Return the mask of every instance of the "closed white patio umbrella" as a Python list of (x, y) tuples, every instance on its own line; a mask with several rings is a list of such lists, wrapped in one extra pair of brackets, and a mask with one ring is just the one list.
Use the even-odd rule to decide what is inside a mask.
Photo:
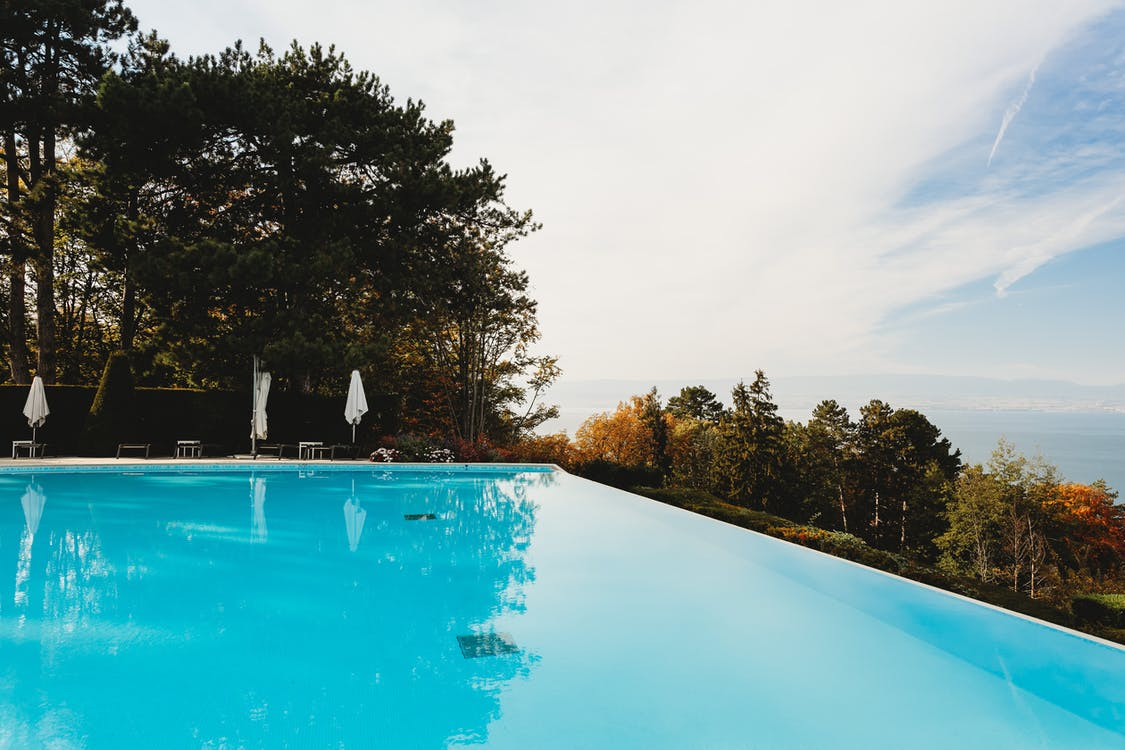
[(355, 429), (368, 409), (366, 398), (359, 371), (353, 369), (351, 376), (344, 414), (346, 421), (352, 425), (352, 440), (355, 444)]
[(255, 356), (254, 363), (251, 427), (252, 453), (256, 455), (256, 439), (266, 439), (268, 434), (268, 422), (266, 408), (270, 388), (271, 376), (269, 372), (259, 372), (259, 359)]
[(43, 425), (50, 412), (48, 407), (43, 380), (40, 376), (36, 376), (33, 380), (23, 411), (29, 425), (33, 430), (32, 442), (36, 443), (36, 431), (38, 427)]

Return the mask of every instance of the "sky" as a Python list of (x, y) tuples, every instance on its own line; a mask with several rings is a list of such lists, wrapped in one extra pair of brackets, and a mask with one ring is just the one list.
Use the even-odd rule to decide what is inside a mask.
[(507, 179), (507, 202), (518, 209), (532, 208), (543, 229), (512, 247), (513, 258), (530, 273), (543, 333), (540, 351), (557, 355), (567, 379), (687, 379), (818, 374), (923, 373), (1011, 378), (1059, 378), (1085, 384), (1125, 383), (1125, 347), (1120, 346), (1125, 297), (1125, 7), (1114, 2), (1014, 0), (714, 2), (576, 2), (558, 3), (347, 0), (201, 0), (191, 3), (131, 0), (143, 29), (156, 28), (181, 56), (217, 51), (236, 40), (335, 44), (356, 67), (376, 72), (397, 99), (423, 100), (431, 117), (456, 122), (454, 164), (464, 166), (486, 157)]

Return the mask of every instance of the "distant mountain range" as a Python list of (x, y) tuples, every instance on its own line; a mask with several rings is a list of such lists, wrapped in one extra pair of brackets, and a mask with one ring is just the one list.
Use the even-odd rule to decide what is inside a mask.
[[(928, 409), (1081, 412), (1125, 412), (1125, 383), (1106, 386), (1089, 386), (1061, 380), (1008, 380), (974, 377), (923, 375), (882, 375), (819, 376), (796, 376), (771, 378), (772, 393), (783, 415), (790, 419), (806, 419), (814, 406), (824, 399), (834, 399), (856, 414), (860, 406), (874, 398), (882, 399), (894, 407), (916, 408), (924, 412)], [(645, 393), (654, 386), (665, 400), (687, 385), (702, 385), (716, 393), (720, 400), (729, 406), (731, 390), (738, 378), (719, 379), (642, 381), (638, 380), (562, 380), (547, 393), (546, 401), (560, 405), (561, 417), (543, 428), (547, 431), (564, 429), (571, 433), (591, 414), (614, 409), (619, 402), (635, 394)]]

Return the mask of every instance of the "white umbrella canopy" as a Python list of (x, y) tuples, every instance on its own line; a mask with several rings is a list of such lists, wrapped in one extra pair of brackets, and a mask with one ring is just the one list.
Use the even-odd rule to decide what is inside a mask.
[(268, 422), (266, 408), (270, 388), (271, 376), (269, 372), (263, 372), (259, 374), (255, 388), (254, 406), (251, 438), (256, 439), (265, 439), (268, 434)]
[(28, 420), (28, 424), (33, 430), (32, 442), (36, 441), (36, 429), (45, 423), (46, 418), (50, 413), (46, 399), (44, 383), (40, 376), (34, 376), (28, 396), (23, 409), (23, 413)]
[(352, 370), (344, 415), (347, 422), (352, 425), (352, 441), (355, 442), (355, 428), (360, 422), (363, 416), (369, 410), (359, 370)]
[(26, 524), (31, 537), (35, 536), (44, 510), (46, 498), (42, 488), (35, 484), (28, 484), (25, 492), (21, 499), (21, 504), (24, 511)]

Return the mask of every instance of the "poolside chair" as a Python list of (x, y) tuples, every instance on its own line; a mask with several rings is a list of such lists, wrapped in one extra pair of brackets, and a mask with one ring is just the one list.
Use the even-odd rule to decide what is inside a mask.
[(139, 443), (129, 442), (127, 443), (118, 443), (117, 445), (116, 458), (120, 459), (122, 452), (127, 450), (132, 451), (137, 451), (144, 450), (144, 458), (149, 458), (151, 443)]
[(358, 444), (335, 444), (330, 447), (330, 460), (335, 460), (338, 458), (352, 460), (358, 459)]
[(257, 452), (255, 456), (265, 453), (275, 455), (277, 459), (281, 460), (284, 456), (285, 450), (290, 447), (295, 453), (298, 447), (296, 444), (284, 443), (261, 443), (257, 445)]

